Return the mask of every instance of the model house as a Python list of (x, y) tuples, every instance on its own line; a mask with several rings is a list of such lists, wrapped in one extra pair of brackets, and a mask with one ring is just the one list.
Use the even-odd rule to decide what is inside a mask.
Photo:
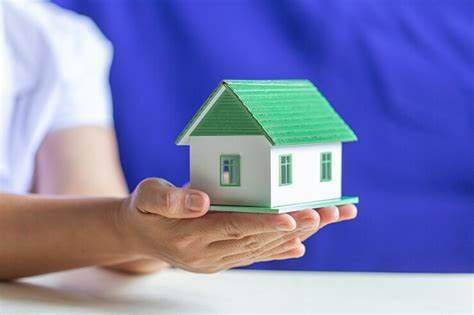
[(311, 82), (306, 80), (225, 80), (219, 85), (208, 98), (178, 137), (177, 145), (190, 145), (190, 177), (191, 187), (209, 193), (212, 205), (211, 209), (230, 211), (281, 212), (328, 205), (337, 205), (357, 201), (357, 197), (343, 197), (341, 191), (341, 172), (342, 142), (354, 141), (357, 139), (354, 133)]

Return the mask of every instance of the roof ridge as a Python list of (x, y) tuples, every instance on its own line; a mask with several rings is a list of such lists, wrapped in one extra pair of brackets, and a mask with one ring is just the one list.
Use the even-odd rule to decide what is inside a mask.
[(305, 79), (290, 79), (268, 80), (241, 80), (225, 79), (221, 81), (223, 82), (230, 85), (235, 84), (256, 85), (293, 85), (291, 86), (300, 85), (305, 86), (312, 85), (312, 84), (309, 80)]

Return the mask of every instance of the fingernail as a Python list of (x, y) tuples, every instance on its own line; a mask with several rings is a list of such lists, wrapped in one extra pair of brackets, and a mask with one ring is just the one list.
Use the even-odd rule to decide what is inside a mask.
[(186, 202), (185, 200), (186, 206), (186, 208), (191, 211), (199, 212), (203, 210), (205, 201), (204, 202), (204, 198), (201, 195), (193, 193), (186, 195)]

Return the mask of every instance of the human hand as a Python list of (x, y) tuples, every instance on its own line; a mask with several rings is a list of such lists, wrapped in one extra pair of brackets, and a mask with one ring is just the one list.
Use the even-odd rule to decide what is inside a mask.
[[(347, 204), (338, 207), (334, 206), (330, 206), (316, 209), (307, 209), (288, 213), (299, 223), (297, 228), (292, 232), (284, 234), (267, 245), (267, 249), (256, 254), (240, 262), (240, 266), (249, 265), (256, 262), (261, 262), (275, 260), (283, 260), (291, 258), (297, 258), (303, 256), (305, 252), (305, 246), (301, 243), (316, 233), (321, 229), (329, 224), (354, 219), (357, 215), (357, 208), (352, 204)], [(286, 252), (281, 252), (280, 248), (286, 246), (290, 249)]]
[(317, 212), (319, 216), (319, 223), (312, 229), (299, 233), (299, 237), (302, 242), (324, 227), (329, 224), (344, 221), (355, 219), (357, 216), (357, 207), (353, 204), (347, 204), (339, 206), (331, 206), (320, 208), (313, 210)]
[(183, 189), (164, 186), (156, 179), (147, 179), (138, 185), (134, 193), (124, 201), (118, 213), (117, 226), (126, 246), (133, 255), (164, 260), (174, 266), (190, 271), (207, 273), (214, 272), (275, 257), (280, 259), (300, 257), (305, 251), (301, 241), (291, 233), (299, 229), (315, 230), (318, 222), (318, 216), (315, 211), (302, 211), (292, 215), (286, 214), (207, 213), (209, 206), (209, 197), (203, 192), (191, 189)]

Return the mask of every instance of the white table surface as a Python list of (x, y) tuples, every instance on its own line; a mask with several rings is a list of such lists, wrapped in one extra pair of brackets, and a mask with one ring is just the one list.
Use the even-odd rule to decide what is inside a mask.
[(473, 275), (394, 274), (374, 273), (350, 273), (255, 271), (234, 270), (212, 275), (199, 275), (173, 270), (150, 276), (128, 276), (92, 268), (28, 278), (16, 283), (0, 283), (0, 314), (162, 314), (207, 313), (218, 314), (235, 313), (283, 313), (288, 314), (311, 313), (354, 313), (365, 314), (398, 313), (473, 314)]

